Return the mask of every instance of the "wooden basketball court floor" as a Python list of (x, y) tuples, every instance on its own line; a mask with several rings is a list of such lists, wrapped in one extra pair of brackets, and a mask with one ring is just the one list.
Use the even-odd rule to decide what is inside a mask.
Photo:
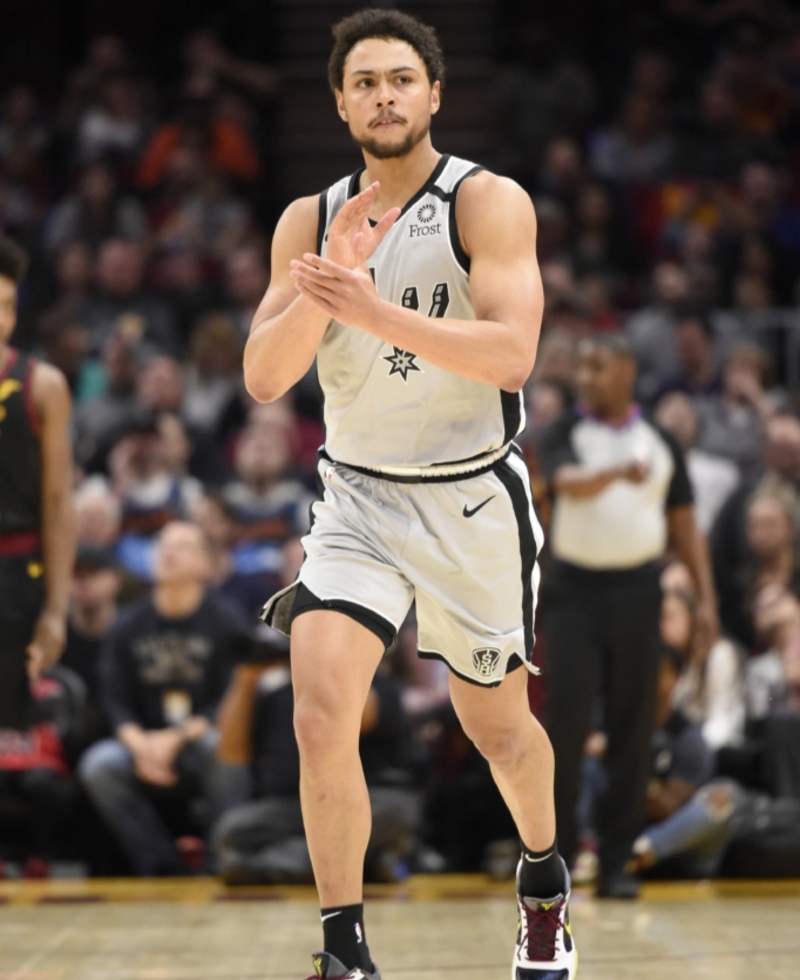
[[(311, 888), (227, 889), (214, 878), (176, 881), (69, 881), (0, 883), (0, 980), (302, 980), (311, 973), (309, 953), (318, 947), (320, 933), (315, 895)], [(598, 902), (587, 891), (575, 890), (571, 917), (580, 952), (579, 980), (800, 980), (800, 881), (783, 882), (730, 882), (647, 885), (638, 903)], [(368, 888), (368, 939), (386, 980), (510, 980), (510, 947), (515, 927), (512, 885), (493, 883), (476, 875), (411, 878), (404, 885)]]

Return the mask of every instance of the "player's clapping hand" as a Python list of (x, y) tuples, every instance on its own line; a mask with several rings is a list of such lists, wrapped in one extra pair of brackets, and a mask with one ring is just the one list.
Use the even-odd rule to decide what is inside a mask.
[(65, 618), (57, 613), (45, 610), (40, 616), (37, 622), (33, 637), (27, 648), (27, 666), (28, 674), (31, 679), (36, 679), (58, 661), (64, 648), (66, 640), (66, 625)]
[(376, 182), (345, 203), (332, 222), (328, 231), (327, 242), (327, 257), (337, 264), (349, 269), (353, 269), (364, 263), (375, 251), (401, 212), (401, 208), (392, 208), (383, 215), (374, 227), (369, 222), (368, 215), (379, 192), (379, 183)]
[(357, 268), (349, 269), (315, 255), (305, 254), (302, 261), (293, 260), (291, 264), (291, 275), (299, 292), (308, 297), (330, 316), (347, 325), (367, 330), (378, 321), (380, 307), (383, 302), (379, 296), (365, 260)]

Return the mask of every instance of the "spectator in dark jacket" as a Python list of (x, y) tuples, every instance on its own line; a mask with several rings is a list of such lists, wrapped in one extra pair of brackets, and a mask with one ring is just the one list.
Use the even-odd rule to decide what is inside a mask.
[(222, 599), (205, 593), (210, 564), (204, 538), (197, 526), (175, 521), (162, 530), (156, 555), (154, 592), (123, 611), (109, 635), (101, 653), (100, 684), (102, 704), (116, 737), (96, 744), (82, 759), (79, 773), (95, 806), (119, 841), (134, 871), (139, 875), (175, 874), (186, 870), (150, 792), (170, 790), (173, 798), (197, 796), (197, 790), (213, 811), (215, 712), (227, 685), (233, 646), (240, 628), (238, 617)]

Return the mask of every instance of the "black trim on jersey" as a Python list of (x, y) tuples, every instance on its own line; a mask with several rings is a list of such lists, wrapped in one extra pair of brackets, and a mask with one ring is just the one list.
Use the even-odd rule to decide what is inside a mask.
[[(438, 179), (451, 158), (450, 154), (443, 154), (430, 175), (420, 189), (406, 203), (401, 210), (398, 220), (427, 193), (433, 193), (445, 200), (448, 196), (439, 189), (435, 187), (435, 183)], [(358, 191), (360, 179), (366, 168), (362, 167), (352, 175), (348, 189), (347, 199), (352, 198)]]
[(451, 201), (449, 210), (448, 223), (450, 242), (456, 261), (465, 273), (469, 275), (470, 265), (470, 259), (462, 247), (458, 234), (456, 214), (456, 208), (458, 192), (464, 181), (475, 174), (485, 169), (481, 166), (476, 165), (459, 179), (448, 195)]
[(523, 665), (523, 662), (517, 654), (512, 654), (507, 661), (506, 671), (503, 677), (489, 683), (483, 683), (470, 676), (463, 673), (455, 668), (447, 659), (444, 655), (438, 652), (430, 651), (424, 651), (418, 648), (418, 655), (421, 659), (434, 660), (439, 660), (445, 663), (449, 670), (459, 678), (475, 686), (483, 688), (495, 688), (499, 686), (505, 678), (509, 674)]
[(504, 428), (504, 433), (503, 442), (507, 443), (514, 439), (518, 434), (521, 421), (521, 392), (514, 393), (500, 390), (501, 405), (502, 409)]
[(317, 255), (321, 256), (326, 233), (328, 214), (328, 190), (326, 189), (320, 193), (319, 197), (318, 208), (317, 250)]
[[(397, 475), (367, 468), (348, 463), (336, 463), (323, 449), (320, 454), (323, 458), (335, 465), (339, 465), (369, 477), (396, 483), (407, 484), (457, 482), (487, 473), (506, 460), (511, 451), (510, 446), (505, 455), (498, 460), (465, 472), (449, 475), (438, 475), (434, 472), (437, 466), (448, 466), (457, 465), (461, 462), (469, 462), (470, 460), (459, 461), (455, 463), (432, 464), (430, 475)], [(476, 460), (487, 454), (481, 454)]]
[(505, 487), (511, 499), (519, 531), (521, 562), (521, 579), (523, 588), (522, 607), (525, 642), (524, 656), (530, 661), (534, 644), (533, 621), (533, 605), (534, 601), (532, 579), (537, 553), (537, 547), (530, 516), (530, 504), (522, 478), (510, 465), (506, 460), (501, 460), (495, 467), (495, 473)]

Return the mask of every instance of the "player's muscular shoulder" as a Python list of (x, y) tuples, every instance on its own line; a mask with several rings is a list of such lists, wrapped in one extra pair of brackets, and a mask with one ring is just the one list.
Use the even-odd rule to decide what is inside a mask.
[(504, 241), (510, 244), (518, 235), (524, 240), (530, 237), (535, 241), (536, 225), (535, 213), (529, 195), (513, 180), (485, 171), (481, 171), (464, 181), (459, 190), (456, 208), (457, 222), (462, 245), (468, 255), (473, 256), (476, 251)]
[(288, 262), (293, 258), (300, 258), (304, 252), (315, 251), (319, 220), (319, 197), (315, 195), (297, 199), (288, 206), (277, 224), (273, 238), (273, 274), (288, 274)]
[(316, 251), (319, 216), (319, 196), (299, 198), (290, 204), (280, 218), (273, 234), (270, 284), (254, 321), (258, 322), (263, 316), (272, 316), (281, 312), (293, 301), (297, 294), (294, 284), (290, 276), (291, 260), (302, 258), (304, 253)]

